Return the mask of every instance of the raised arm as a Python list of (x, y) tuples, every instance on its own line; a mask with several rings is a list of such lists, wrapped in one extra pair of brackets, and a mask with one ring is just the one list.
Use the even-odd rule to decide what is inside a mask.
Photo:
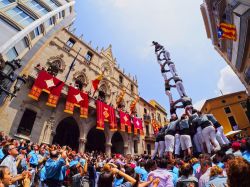
[(121, 171), (116, 168), (112, 168), (111, 171), (113, 174), (117, 174), (123, 177), (124, 179), (132, 184), (132, 187), (136, 182), (136, 180), (132, 177)]

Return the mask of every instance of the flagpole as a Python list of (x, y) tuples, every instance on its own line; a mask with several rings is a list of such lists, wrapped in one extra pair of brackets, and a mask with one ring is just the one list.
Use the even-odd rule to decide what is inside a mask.
[(76, 60), (81, 50), (81, 48), (80, 48), (77, 54), (73, 60), (69, 68), (69, 70), (65, 78), (65, 82), (64, 80), (65, 84), (67, 80), (71, 71), (73, 68)]

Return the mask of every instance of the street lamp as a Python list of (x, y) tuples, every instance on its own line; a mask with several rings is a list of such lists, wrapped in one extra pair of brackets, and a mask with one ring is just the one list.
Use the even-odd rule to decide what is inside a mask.
[(1, 69), (0, 73), (3, 79), (6, 78), (10, 78), (12, 73), (17, 69), (21, 67), (20, 60), (21, 59), (16, 59), (18, 60), (6, 61), (4, 66), (2, 70)]
[[(4, 63), (4, 67), (0, 70), (0, 105), (3, 103), (6, 97), (11, 96), (11, 99), (17, 95), (14, 95), (18, 92), (23, 84), (26, 83), (26, 76), (18, 76), (15, 74), (15, 70), (20, 68), (21, 66), (20, 59), (15, 59), (11, 61), (7, 61)], [(15, 84), (13, 93), (12, 94), (9, 90), (15, 80), (17, 80)]]
[(15, 84), (13, 94), (16, 94), (20, 89), (22, 85), (26, 83), (26, 78), (27, 80), (26, 75), (21, 75), (23, 76), (19, 76), (18, 75), (17, 80)]

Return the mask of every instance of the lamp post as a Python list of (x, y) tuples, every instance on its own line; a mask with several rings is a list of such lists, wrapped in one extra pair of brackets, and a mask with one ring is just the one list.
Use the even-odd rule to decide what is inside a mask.
[[(11, 96), (11, 99), (17, 95), (14, 95), (18, 92), (23, 84), (26, 83), (26, 77), (24, 76), (18, 76), (15, 74), (15, 70), (20, 68), (21, 66), (20, 61), (22, 60), (18, 59), (15, 59), (11, 61), (7, 61), (4, 63), (4, 67), (0, 70), (0, 105), (2, 105), (5, 99), (9, 96)], [(14, 91), (10, 93), (10, 89), (12, 85), (15, 80), (17, 80), (14, 87)]]

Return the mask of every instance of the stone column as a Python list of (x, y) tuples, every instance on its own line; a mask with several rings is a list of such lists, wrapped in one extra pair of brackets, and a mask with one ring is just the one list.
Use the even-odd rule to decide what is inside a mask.
[(105, 152), (110, 158), (111, 154), (111, 151), (112, 143), (106, 143), (105, 148), (106, 148)]
[(129, 145), (128, 144), (124, 144), (124, 155), (128, 154), (129, 150), (128, 152)]
[(86, 138), (80, 138), (79, 143), (79, 152), (85, 152), (85, 146), (87, 141)]

